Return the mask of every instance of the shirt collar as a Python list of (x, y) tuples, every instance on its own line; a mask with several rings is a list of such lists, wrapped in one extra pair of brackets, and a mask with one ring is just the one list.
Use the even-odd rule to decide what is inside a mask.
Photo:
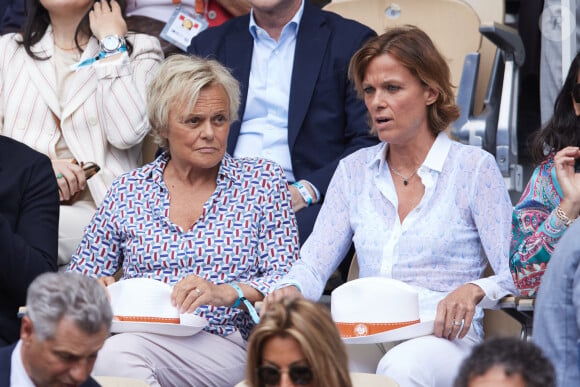
[[(428, 153), (426, 158), (422, 165), (423, 166), (441, 173), (445, 161), (449, 152), (452, 143), (446, 132), (440, 132)], [(377, 165), (380, 173), (386, 166), (386, 154), (388, 147), (388, 143), (384, 142), (377, 147), (375, 153), (371, 154), (371, 158), (367, 161), (367, 165), (370, 169)]]
[(432, 170), (439, 172), (441, 172), (445, 161), (449, 152), (451, 145), (451, 141), (448, 136), (446, 132), (440, 132), (436, 138), (434, 143), (429, 151), (425, 160), (422, 165)]
[[(239, 180), (241, 173), (239, 173), (239, 162), (226, 153), (225, 153), (220, 165), (218, 176), (222, 176), (231, 180)], [(145, 171), (147, 175), (155, 181), (159, 182), (163, 181), (163, 173), (166, 166), (171, 157), (168, 151), (164, 151), (151, 165), (151, 169), (149, 171)]]
[[(293, 26), (295, 29), (295, 34), (297, 34), (299, 29), (300, 22), (303, 14), (305, 1), (302, 0), (301, 5), (299, 9), (294, 16), (284, 27), (282, 31), (283, 33), (289, 26)], [(254, 12), (253, 7), (250, 12), (250, 16), (249, 31), (254, 39), (258, 39), (257, 29), (260, 28), (257, 24), (254, 17)]]
[(30, 378), (23, 365), (21, 352), (22, 342), (23, 341), (19, 340), (13, 351), (11, 355), (10, 382), (12, 383), (9, 385), (24, 387), (34, 387), (34, 384)]

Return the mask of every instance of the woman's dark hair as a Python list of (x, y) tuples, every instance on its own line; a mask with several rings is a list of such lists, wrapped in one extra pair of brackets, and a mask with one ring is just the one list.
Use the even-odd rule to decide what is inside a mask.
[[(25, 9), (27, 17), (22, 32), (22, 41), (18, 43), (23, 45), (28, 55), (33, 58), (39, 60), (45, 60), (49, 57), (41, 57), (30, 48), (41, 40), (51, 22), (48, 11), (40, 4), (40, 0), (25, 0)], [(75, 34), (75, 42), (76, 46), (81, 52), (83, 51), (78, 41), (79, 34), (82, 32), (88, 36), (92, 36), (89, 23), (88, 11), (77, 27)], [(123, 17), (125, 18), (126, 0), (117, 0), (122, 10)], [(127, 41), (127, 50), (130, 55), (132, 51), (132, 46)]]
[(553, 114), (551, 118), (545, 126), (533, 134), (530, 139), (530, 153), (534, 161), (539, 163), (545, 159), (548, 154), (556, 153), (567, 146), (580, 146), (580, 119), (576, 114), (574, 109), (573, 89), (577, 82), (578, 74), (580, 67), (580, 51), (572, 61), (565, 82), (560, 91), (555, 101)]

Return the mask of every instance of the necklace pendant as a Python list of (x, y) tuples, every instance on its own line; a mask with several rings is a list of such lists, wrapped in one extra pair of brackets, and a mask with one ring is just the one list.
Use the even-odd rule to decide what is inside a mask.
[(404, 185), (407, 186), (408, 184), (408, 180), (406, 179), (404, 179)]

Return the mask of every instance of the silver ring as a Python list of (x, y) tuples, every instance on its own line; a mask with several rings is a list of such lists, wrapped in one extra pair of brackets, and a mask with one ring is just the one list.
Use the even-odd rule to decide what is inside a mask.
[(201, 294), (201, 290), (200, 289), (196, 287), (196, 288), (193, 289), (197, 292), (197, 293), (198, 298)]
[(464, 323), (464, 319), (461, 320), (461, 322), (457, 321), (454, 319), (453, 318), (452, 324), (455, 326), (462, 326)]

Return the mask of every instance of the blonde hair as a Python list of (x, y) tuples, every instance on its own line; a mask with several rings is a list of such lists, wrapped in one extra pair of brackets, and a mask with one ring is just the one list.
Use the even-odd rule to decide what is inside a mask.
[[(428, 122), (431, 132), (435, 135), (444, 130), (460, 116), (460, 110), (456, 104), (450, 77), (450, 71), (448, 65), (427, 34), (417, 27), (409, 25), (391, 28), (383, 34), (370, 40), (360, 49), (354, 55), (351, 59), (349, 67), (349, 77), (354, 84), (359, 96), (363, 98), (363, 81), (370, 62), (377, 57), (386, 54), (391, 55), (406, 68), (424, 85), (438, 92), (438, 97), (436, 101), (427, 107), (428, 113)], [(370, 132), (376, 134), (374, 127)]]
[(285, 300), (278, 303), (270, 304), (259, 325), (254, 328), (250, 337), (248, 347), (248, 358), (246, 372), (246, 377), (250, 386), (255, 387), (260, 386), (255, 369), (262, 364), (262, 353), (264, 345), (269, 339), (276, 337), (291, 337), (297, 341), (313, 373), (313, 386), (319, 386), (352, 387), (348, 366), (348, 359), (345, 347), (340, 337), (338, 330), (331, 317), (326, 307), (303, 299)]
[(229, 117), (230, 123), (237, 120), (240, 101), (239, 83), (224, 66), (214, 60), (203, 59), (195, 56), (179, 55), (172, 55), (162, 62), (154, 78), (148, 86), (147, 97), (147, 108), (149, 121), (151, 128), (151, 134), (157, 144), (164, 148), (168, 147), (167, 139), (161, 136), (160, 132), (168, 129), (169, 115), (170, 109), (185, 105), (190, 109), (197, 101), (200, 91), (208, 86), (219, 85), (223, 87), (229, 99)]

